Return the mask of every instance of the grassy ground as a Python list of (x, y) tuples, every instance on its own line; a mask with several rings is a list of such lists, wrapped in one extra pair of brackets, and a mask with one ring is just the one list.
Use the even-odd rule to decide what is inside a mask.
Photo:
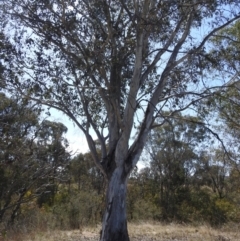
[[(192, 226), (186, 225), (170, 224), (166, 225), (158, 223), (140, 222), (142, 223), (132, 223), (128, 224), (131, 241), (196, 241), (240, 241), (240, 225), (229, 225), (225, 226), (220, 229), (214, 229), (208, 226)], [(6, 238), (0, 237), (0, 240), (9, 241), (74, 241), (95, 241), (99, 240), (99, 236), (100, 226), (93, 228), (84, 228), (83, 230), (65, 231), (40, 231), (30, 234), (15, 235), (10, 238), (6, 237)]]

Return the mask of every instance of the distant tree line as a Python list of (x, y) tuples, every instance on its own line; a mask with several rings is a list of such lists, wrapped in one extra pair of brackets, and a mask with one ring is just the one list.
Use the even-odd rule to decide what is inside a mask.
[[(188, 222), (193, 223), (206, 222), (212, 225), (220, 225), (228, 221), (239, 222), (240, 211), (240, 179), (239, 144), (238, 140), (240, 133), (239, 127), (229, 116), (236, 118), (238, 112), (234, 112), (236, 116), (231, 115), (233, 106), (228, 104), (230, 95), (237, 103), (240, 99), (239, 90), (233, 86), (225, 95), (218, 96), (210, 103), (202, 103), (201, 108), (205, 104), (205, 115), (196, 116), (177, 114), (168, 119), (164, 117), (170, 114), (166, 111), (155, 123), (155, 127), (151, 132), (142, 158), (147, 166), (139, 170), (137, 166), (131, 174), (128, 186), (128, 193), (127, 206), (128, 220), (155, 220), (167, 222)], [(68, 143), (64, 136), (68, 129), (63, 124), (40, 119), (42, 108), (17, 97), (9, 97), (1, 92), (0, 113), (0, 131), (1, 135), (0, 152), (0, 220), (1, 229), (33, 224), (37, 226), (40, 218), (43, 222), (51, 220), (52, 228), (71, 229), (79, 228), (85, 225), (95, 224), (101, 221), (105, 205), (104, 192), (106, 188), (106, 182), (103, 175), (95, 165), (90, 153), (73, 156), (67, 151)], [(216, 133), (202, 124), (201, 118), (206, 118), (210, 116), (219, 119), (219, 124), (215, 127)]]

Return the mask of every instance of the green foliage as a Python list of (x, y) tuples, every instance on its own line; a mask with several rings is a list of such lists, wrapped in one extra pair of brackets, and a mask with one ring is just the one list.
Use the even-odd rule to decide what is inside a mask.
[[(228, 155), (220, 148), (207, 151), (204, 144), (210, 137), (207, 131), (198, 119), (187, 116), (176, 115), (173, 120), (162, 124), (154, 130), (149, 138), (147, 149), (150, 161), (150, 167), (143, 169), (139, 172), (134, 172), (130, 179), (128, 203), (129, 207), (129, 217), (134, 219), (134, 215), (138, 217), (142, 216), (148, 218), (156, 219), (164, 221), (174, 221), (195, 222), (202, 223), (206, 222), (214, 226), (222, 225), (224, 222), (236, 220), (237, 215), (233, 215), (234, 211), (240, 207), (236, 197), (240, 196), (232, 190), (239, 190), (239, 173), (235, 163), (231, 162)], [(230, 176), (229, 170), (233, 170)]]
[(185, 201), (181, 207), (180, 211), (182, 216), (187, 220), (184, 221), (190, 221), (194, 222), (203, 223), (207, 222), (212, 225), (215, 226), (220, 225), (226, 222), (227, 220), (226, 210), (224, 210), (217, 205), (216, 203), (218, 199), (211, 190), (207, 187), (204, 187), (199, 190), (193, 190), (189, 196), (189, 199)]
[[(81, 154), (71, 159), (66, 151), (67, 143), (63, 136), (66, 131), (66, 127), (60, 123), (46, 121), (39, 123), (37, 114), (19, 103), (2, 95), (1, 123), (4, 140), (11, 140), (15, 146), (7, 146), (6, 141), (1, 143), (1, 149), (13, 154), (2, 155), (0, 170), (0, 180), (1, 208), (5, 205), (15, 205), (16, 209), (7, 209), (2, 219), (5, 223), (17, 209), (19, 214), (14, 218), (16, 223), (20, 227), (20, 223), (28, 225), (47, 222), (51, 228), (70, 229), (77, 229), (83, 226), (100, 222), (102, 218), (104, 207), (104, 195), (105, 185), (104, 178), (100, 171), (95, 167), (94, 162), (90, 154)], [(197, 222), (202, 223), (207, 222), (214, 226), (218, 226), (229, 221), (239, 221), (239, 174), (238, 169), (234, 168), (220, 149), (212, 150), (211, 154), (202, 149), (201, 143), (209, 137), (198, 119), (188, 116), (177, 115), (175, 119), (167, 122), (153, 131), (148, 144), (148, 150), (151, 158), (149, 167), (139, 170), (135, 169), (129, 180), (127, 206), (129, 220), (151, 220)], [(30, 132), (37, 136), (37, 141), (32, 141), (32, 145), (29, 145)], [(24, 165), (20, 165), (18, 159), (14, 159), (14, 155), (21, 157), (21, 164), (25, 164), (32, 168), (24, 169)], [(13, 203), (20, 201), (32, 204), (28, 206), (23, 204), (18, 207)], [(33, 179), (29, 178), (36, 174), (36, 169), (41, 170), (40, 174)], [(29, 111), (28, 119), (24, 119), (24, 109)], [(21, 146), (19, 156), (15, 147), (16, 145)], [(35, 183), (29, 188), (21, 189), (27, 185), (31, 185), (31, 180)], [(11, 195), (7, 196), (7, 190), (12, 190)], [(54, 175), (58, 175), (60, 181), (54, 178)], [(51, 172), (43, 172), (49, 168)], [(231, 170), (229, 176), (227, 170)], [(28, 159), (23, 158), (28, 155)]]
[(104, 178), (101, 172), (95, 165), (90, 153), (85, 153), (87, 154), (80, 154), (72, 159), (70, 163), (69, 162), (68, 170), (70, 177), (70, 182), (72, 182), (76, 185), (77, 183), (78, 189), (79, 190), (84, 190), (93, 189), (97, 190), (98, 194), (102, 194), (104, 182)]
[(104, 188), (103, 177), (99, 170), (96, 168), (90, 155), (88, 154), (80, 154), (71, 160), (66, 167), (65, 171), (67, 176), (65, 182), (58, 184), (58, 187), (52, 185), (45, 189), (45, 193), (37, 198), (37, 203), (48, 213), (52, 215), (55, 227), (62, 229), (77, 229), (83, 226), (96, 224), (101, 221), (104, 206), (103, 197), (103, 192)]
[(212, 111), (216, 111), (218, 115), (217, 118), (222, 121), (224, 126), (224, 130), (232, 135), (232, 137), (238, 139), (240, 135), (240, 127), (239, 122), (240, 114), (240, 91), (239, 72), (238, 70), (240, 66), (240, 21), (238, 20), (231, 25), (227, 27), (220, 31), (212, 40), (215, 45), (212, 50), (218, 59), (222, 62), (223, 68), (227, 68), (229, 73), (237, 69), (237, 73), (225, 84), (225, 89), (218, 92), (216, 94), (211, 100)]
[(135, 201), (133, 211), (133, 219), (134, 221), (141, 220), (156, 220), (160, 215), (160, 210), (154, 203), (151, 199), (140, 199), (140, 198)]
[(141, 177), (144, 173), (139, 173), (135, 178), (131, 178), (129, 182), (128, 189), (127, 206), (128, 220), (134, 220), (132, 221), (141, 220), (153, 220), (158, 218), (160, 214), (160, 210), (157, 205), (156, 202), (156, 191), (155, 193), (154, 188), (151, 184), (151, 183), (150, 179), (145, 179), (146, 175), (145, 177)]
[[(128, 216), (129, 220), (160, 220), (166, 222), (171, 222), (173, 221), (178, 222), (202, 224), (207, 223), (213, 226), (220, 226), (227, 222), (231, 221), (236, 222), (239, 218), (239, 204), (231, 198), (221, 198), (213, 191), (212, 187), (206, 186), (197, 187), (192, 184), (187, 187), (183, 185), (179, 185), (175, 192), (168, 196), (166, 194), (162, 197), (163, 194), (158, 190), (159, 183), (155, 180), (146, 178), (143, 178), (139, 175), (131, 179), (128, 188)], [(155, 191), (149, 187), (155, 185)], [(134, 181), (134, 185), (130, 184)]]
[(54, 204), (51, 209), (54, 216), (56, 220), (58, 220), (56, 224), (58, 228), (65, 229), (78, 229), (84, 226), (96, 224), (100, 222), (102, 217), (101, 218), (102, 204), (102, 196), (97, 194), (98, 193), (93, 191), (95, 190), (83, 191), (80, 192), (76, 190), (74, 192), (73, 190), (67, 194), (67, 198), (64, 194), (61, 198), (61, 193), (56, 195)]
[(239, 53), (240, 45), (240, 21), (238, 20), (229, 26), (223, 29), (211, 39), (214, 44), (214, 46), (212, 52), (213, 57), (217, 58), (220, 63), (221, 61), (223, 67), (228, 69), (228, 71), (233, 71), (239, 68), (240, 64), (240, 51)]
[[(197, 150), (202, 142), (208, 137), (204, 127), (200, 123), (198, 119), (190, 116), (183, 116), (178, 114), (152, 131), (149, 137), (147, 149), (151, 159), (150, 164), (153, 180), (155, 180), (157, 186), (156, 190), (159, 194), (158, 204), (161, 209), (161, 219), (166, 220), (182, 219), (181, 214), (178, 213), (179, 208), (186, 198), (187, 199), (190, 194), (189, 186), (192, 173), (191, 173), (199, 159), (197, 152)], [(158, 127), (158, 122), (154, 124)], [(168, 113), (164, 114), (168, 116)]]
[[(47, 122), (39, 122), (41, 109), (40, 106), (34, 105), (16, 97), (9, 98), (4, 94), (0, 92), (0, 135), (1, 135), (0, 150), (0, 224), (8, 226), (12, 226), (14, 222), (21, 214), (21, 208), (23, 203), (30, 203), (38, 196), (39, 206), (41, 198), (45, 198), (48, 192), (49, 195), (49, 187), (53, 186), (56, 177), (63, 177), (64, 173), (59, 170), (66, 164), (69, 159), (69, 155), (64, 148), (63, 143), (62, 133), (57, 129), (45, 135), (40, 134), (46, 132), (47, 125), (52, 125), (59, 126), (59, 123)], [(42, 143), (41, 140), (51, 137), (48, 143)], [(56, 134), (60, 136), (57, 140), (55, 137)]]

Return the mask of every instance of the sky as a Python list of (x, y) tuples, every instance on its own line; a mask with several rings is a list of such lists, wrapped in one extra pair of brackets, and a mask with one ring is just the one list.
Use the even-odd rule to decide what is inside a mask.
[(59, 122), (63, 123), (68, 129), (67, 133), (65, 135), (66, 138), (68, 139), (69, 145), (68, 151), (71, 151), (73, 155), (76, 155), (80, 153), (85, 153), (89, 151), (88, 145), (84, 135), (79, 128), (75, 125), (73, 123), (67, 116), (56, 110), (52, 109), (50, 110), (51, 116), (49, 117), (47, 117), (47, 119), (52, 121)]

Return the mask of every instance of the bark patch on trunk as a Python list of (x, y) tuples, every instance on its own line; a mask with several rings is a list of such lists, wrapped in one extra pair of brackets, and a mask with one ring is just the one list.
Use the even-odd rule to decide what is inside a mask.
[(103, 219), (103, 223), (101, 237), (101, 241), (129, 241), (129, 237), (127, 228), (126, 209), (126, 202), (127, 180), (127, 175), (125, 176), (122, 168), (116, 168), (113, 173), (111, 179), (109, 180), (107, 193), (106, 208), (105, 213)]

